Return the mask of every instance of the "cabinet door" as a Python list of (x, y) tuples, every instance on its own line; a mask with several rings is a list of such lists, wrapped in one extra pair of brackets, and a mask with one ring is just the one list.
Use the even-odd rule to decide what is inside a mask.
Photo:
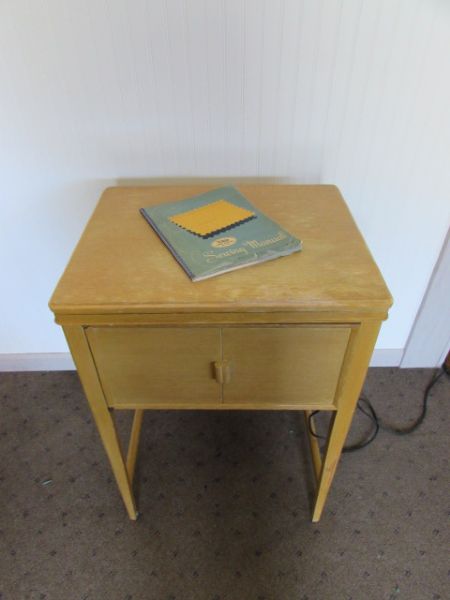
[(113, 407), (120, 408), (146, 407), (153, 408), (179, 407), (183, 408), (216, 405), (221, 402), (221, 386), (214, 377), (213, 362), (220, 359), (220, 329), (214, 328), (90, 327), (86, 331), (99, 376), (108, 404)]
[(350, 333), (350, 327), (330, 326), (283, 326), (273, 327), (223, 328), (223, 357), (229, 363), (229, 382), (224, 385), (223, 397), (225, 404), (252, 407), (332, 408), (337, 384)]

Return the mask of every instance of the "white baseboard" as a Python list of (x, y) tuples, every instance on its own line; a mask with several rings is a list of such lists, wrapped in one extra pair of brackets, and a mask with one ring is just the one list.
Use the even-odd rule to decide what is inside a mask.
[(0, 372), (13, 371), (51, 371), (74, 370), (75, 366), (70, 353), (60, 352), (62, 353), (34, 353), (12, 354), (0, 354)]
[[(50, 371), (73, 370), (75, 369), (70, 353), (25, 353), (21, 354), (0, 354), (0, 372), (23, 371)], [(376, 349), (371, 360), (370, 366), (375, 367), (394, 367), (399, 366), (403, 353), (403, 349)]]
[(403, 356), (404, 350), (403, 348), (397, 349), (375, 349), (370, 362), (370, 367), (399, 367)]

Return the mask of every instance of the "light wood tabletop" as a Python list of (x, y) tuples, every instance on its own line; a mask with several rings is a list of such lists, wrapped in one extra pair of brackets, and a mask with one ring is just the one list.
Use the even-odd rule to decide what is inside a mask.
[(385, 313), (392, 301), (382, 277), (337, 188), (329, 185), (295, 186), (250, 185), (237, 187), (255, 206), (303, 242), (303, 252), (204, 281), (192, 283), (139, 213), (139, 208), (181, 199), (207, 191), (207, 187), (195, 186), (144, 188), (110, 188), (104, 192), (63, 275), (50, 302), (51, 307), (56, 313), (143, 312), (201, 311), (271, 310), (352, 310)]

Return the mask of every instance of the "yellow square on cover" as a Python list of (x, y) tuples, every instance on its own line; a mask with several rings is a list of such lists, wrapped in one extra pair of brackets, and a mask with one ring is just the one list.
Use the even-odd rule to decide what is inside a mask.
[(223, 199), (186, 212), (171, 216), (169, 220), (182, 228), (202, 237), (209, 236), (217, 232), (239, 223), (255, 216), (254, 212), (248, 210), (235, 205)]

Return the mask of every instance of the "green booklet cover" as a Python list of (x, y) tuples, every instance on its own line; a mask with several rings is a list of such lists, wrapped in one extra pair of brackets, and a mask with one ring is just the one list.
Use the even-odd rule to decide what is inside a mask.
[(291, 254), (301, 249), (301, 242), (254, 207), (239, 191), (232, 187), (222, 187), (191, 198), (141, 209), (141, 213), (194, 282), (233, 270)]

